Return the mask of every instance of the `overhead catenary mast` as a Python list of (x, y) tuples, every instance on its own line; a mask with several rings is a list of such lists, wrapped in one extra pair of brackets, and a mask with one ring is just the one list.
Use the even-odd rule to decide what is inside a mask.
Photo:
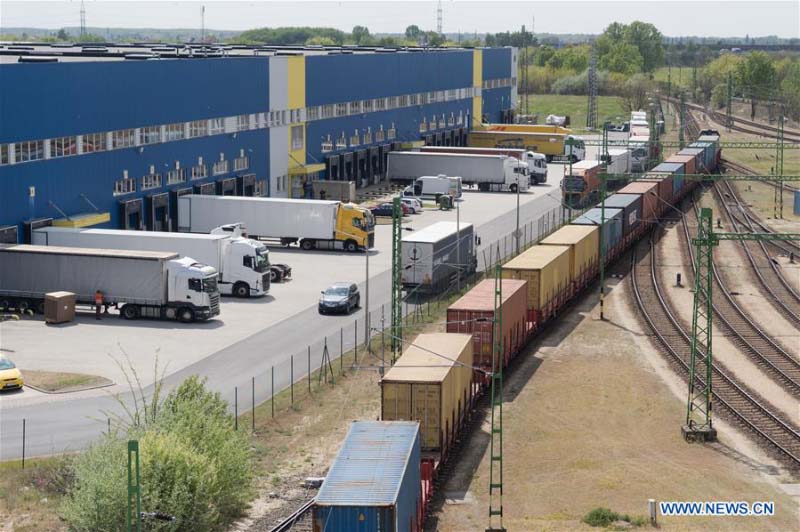
[(85, 5), (83, 0), (81, 0), (80, 15), (80, 36), (82, 40), (86, 35), (86, 16)]
[(441, 0), (439, 0), (437, 6), (437, 33), (442, 36), (443, 28), (442, 16), (443, 12), (442, 4)]

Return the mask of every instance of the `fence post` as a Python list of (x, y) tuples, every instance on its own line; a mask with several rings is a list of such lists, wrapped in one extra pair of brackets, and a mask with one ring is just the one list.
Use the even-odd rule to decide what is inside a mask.
[(25, 452), (26, 430), (26, 420), (27, 419), (23, 418), (22, 423), (22, 468), (24, 471), (25, 465)]
[(291, 366), (290, 370), (291, 390), (291, 404), (293, 407), (294, 401), (294, 387), (293, 368), (294, 366), (293, 361), (293, 355), (291, 355)]
[(311, 361), (310, 344), (307, 349), (307, 359), (308, 361), (307, 372), (308, 380), (307, 378), (308, 384), (308, 388), (309, 396), (311, 393)]
[(271, 415), (274, 420), (275, 407), (274, 402), (274, 365), (272, 365), (271, 368)]
[(251, 389), (252, 393), (251, 396), (252, 428), (252, 432), (255, 433), (255, 378), (254, 375), (251, 379), (251, 383), (252, 387)]
[(344, 372), (343, 367), (343, 327), (341, 327), (340, 330), (340, 375), (343, 375)]
[(354, 365), (358, 366), (358, 327), (357, 329), (358, 321), (358, 317), (354, 322)]
[(235, 389), (235, 401), (234, 405), (235, 409), (235, 430), (238, 430), (238, 386), (236, 386)]

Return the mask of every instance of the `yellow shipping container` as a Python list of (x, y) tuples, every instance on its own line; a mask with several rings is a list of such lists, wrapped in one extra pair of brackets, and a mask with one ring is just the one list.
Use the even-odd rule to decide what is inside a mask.
[(597, 226), (583, 225), (565, 225), (539, 243), (545, 245), (570, 246), (570, 279), (575, 282), (581, 277), (583, 273), (597, 263), (599, 246), (599, 231)]
[(461, 423), (471, 397), (473, 350), (473, 336), (469, 334), (439, 333), (427, 333), (418, 336), (381, 380), (381, 419), (388, 421), (402, 420), (419, 421), (422, 451), (445, 451), (455, 435), (455, 431)]
[(528, 309), (540, 311), (570, 283), (570, 259), (568, 246), (542, 245), (535, 245), (502, 266), (502, 278), (528, 280)]

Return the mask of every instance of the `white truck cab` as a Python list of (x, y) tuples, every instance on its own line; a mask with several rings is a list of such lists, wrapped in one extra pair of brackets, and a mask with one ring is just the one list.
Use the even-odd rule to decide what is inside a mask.
[(192, 316), (176, 316), (179, 320), (187, 322), (197, 319), (206, 319), (219, 313), (218, 271), (213, 267), (198, 263), (190, 257), (182, 257), (168, 261), (167, 268), (169, 277), (168, 298), (170, 302), (184, 304), (177, 312), (191, 312)]
[(462, 197), (462, 182), (460, 177), (448, 176), (441, 174), (436, 176), (423, 176), (415, 180), (413, 184), (404, 189), (402, 195), (406, 197), (413, 197), (427, 199), (436, 199), (442, 195), (449, 195), (456, 199)]
[[(567, 135), (564, 145), (564, 154), (567, 158), (571, 155), (574, 162), (584, 160), (586, 155), (586, 149), (584, 140), (582, 138), (572, 135)], [(570, 140), (573, 145), (570, 146)]]
[(526, 151), (525, 156), (525, 161), (528, 165), (529, 179), (529, 184), (532, 186), (538, 184), (545, 183), (547, 180), (547, 167), (546, 156), (543, 154), (530, 151)]

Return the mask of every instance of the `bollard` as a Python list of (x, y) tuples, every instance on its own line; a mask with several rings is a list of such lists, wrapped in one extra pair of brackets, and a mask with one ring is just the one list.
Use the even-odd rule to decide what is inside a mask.
[(271, 415), (274, 420), (275, 407), (274, 404), (274, 364), (271, 368)]
[(676, 285), (677, 287), (681, 287), (681, 283), (682, 277), (681, 273), (677, 273), (676, 276)]
[(795, 263), (795, 257), (794, 252), (790, 252), (789, 259), (790, 263), (793, 264)]
[(656, 527), (658, 526), (657, 521), (657, 514), (656, 509), (657, 507), (655, 499), (648, 499), (648, 509), (650, 521), (651, 526)]
[(719, 218), (717, 218), (717, 228), (721, 228), (722, 227), (721, 224), (721, 219)]
[(25, 451), (26, 429), (26, 420), (27, 419), (23, 418), (22, 423), (22, 468), (24, 471), (25, 465)]
[(235, 387), (235, 400), (234, 404), (235, 410), (235, 430), (239, 431), (238, 430), (238, 387), (239, 386)]

